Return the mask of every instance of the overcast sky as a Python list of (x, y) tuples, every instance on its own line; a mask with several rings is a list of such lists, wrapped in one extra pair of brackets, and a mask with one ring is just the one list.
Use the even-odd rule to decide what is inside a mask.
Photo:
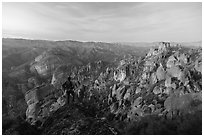
[(9, 37), (37, 39), (60, 40), (98, 41), (115, 42), (141, 42), (164, 41), (175, 41), (179, 42), (198, 41), (202, 40), (202, 3), (128, 3), (63, 3), (2, 3), (2, 17), (3, 37)]

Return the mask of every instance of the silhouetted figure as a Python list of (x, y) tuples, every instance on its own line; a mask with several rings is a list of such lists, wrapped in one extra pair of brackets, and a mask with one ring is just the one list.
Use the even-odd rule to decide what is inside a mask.
[(73, 98), (73, 103), (74, 101), (74, 96), (75, 98), (74, 93), (74, 86), (71, 80), (71, 79), (70, 75), (67, 79), (67, 80), (62, 86), (62, 88), (66, 96), (66, 104), (69, 104), (70, 93), (71, 94)]

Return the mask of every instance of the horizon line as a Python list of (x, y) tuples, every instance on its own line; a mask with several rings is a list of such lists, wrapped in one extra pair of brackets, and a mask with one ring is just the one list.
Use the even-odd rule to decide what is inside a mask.
[(124, 44), (127, 43), (131, 44), (132, 42), (132, 44), (137, 43), (154, 43), (163, 42), (178, 43), (192, 43), (201, 42), (202, 44), (202, 40), (192, 41), (179, 41), (181, 42), (175, 41), (162, 40), (160, 41), (153, 41), (149, 42), (141, 41), (130, 42), (126, 41), (122, 42), (117, 41), (119, 42), (114, 42), (98, 41), (93, 41), (89, 40), (91, 41), (76, 40), (70, 39), (58, 40), (42, 39), (34, 39), (28, 38), (12, 37), (2, 37), (2, 39), (9, 39), (24, 40), (31, 40), (36, 41), (34, 40), (39, 41), (48, 41), (53, 42), (68, 41), (83, 42), (87, 42), (88, 44), (88, 42), (103, 43), (118, 43), (122, 44), (120, 43)]

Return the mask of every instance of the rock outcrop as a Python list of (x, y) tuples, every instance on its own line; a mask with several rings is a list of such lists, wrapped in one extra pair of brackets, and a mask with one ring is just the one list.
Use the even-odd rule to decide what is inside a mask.
[[(7, 100), (4, 97), (4, 111), (12, 110), (9, 115), (15, 116), (19, 111), (13, 108), (17, 106), (26, 113), (26, 119), (31, 125), (40, 126), (48, 130), (52, 130), (55, 126), (55, 131), (51, 132), (54, 134), (58, 126), (63, 129), (62, 133), (79, 134), (82, 130), (76, 126), (90, 125), (92, 124), (81, 124), (80, 117), (83, 112), (83, 122), (88, 116), (97, 121), (113, 121), (113, 125), (119, 121), (126, 127), (135, 122), (140, 124), (142, 120), (148, 117), (156, 116), (156, 120), (163, 119), (168, 122), (177, 118), (185, 119), (189, 115), (197, 117), (199, 114), (199, 120), (202, 109), (202, 48), (196, 48), (190, 49), (177, 44), (166, 42), (161, 42), (153, 48), (144, 56), (134, 55), (134, 52), (127, 48), (119, 50), (113, 50), (110, 43), (104, 48), (102, 42), (97, 46), (93, 43), (85, 43), (85, 49), (81, 47), (82, 42), (72, 46), (73, 42), (51, 42), (52, 46), (41, 51), (33, 60), (19, 66), (12, 67), (12, 70), (8, 70), (8, 77), (13, 80), (11, 85), (11, 81), (4, 81), (4, 85), (10, 85), (5, 88), (9, 96)], [(66, 99), (63, 92), (60, 88), (62, 84), (70, 74), (75, 85), (75, 90), (76, 98), (75, 102), (65, 107)], [(72, 113), (65, 115), (68, 110), (75, 111), (76, 119), (73, 120), (80, 122), (72, 124), (72, 119), (69, 115)], [(61, 124), (71, 123), (70, 128), (69, 131)], [(55, 125), (50, 125), (50, 120), (54, 117), (60, 118), (51, 123)], [(22, 101), (25, 103), (24, 109), (20, 108)], [(22, 98), (24, 93), (25, 100), (17, 101)], [(120, 56), (121, 50), (127, 50)], [(147, 124), (145, 123), (138, 127), (143, 130), (141, 126)], [(71, 45), (63, 45), (67, 43)], [(21, 93), (16, 97), (17, 93)], [(48, 131), (44, 133), (52, 133)], [(119, 60), (124, 56), (120, 62)], [(11, 67), (9, 63), (8, 68)]]
[[(137, 61), (129, 59), (128, 61), (123, 60), (122, 63), (123, 67), (118, 67), (114, 74), (114, 78), (117, 83), (112, 87), (110, 99), (112, 102), (110, 107), (110, 111), (117, 116), (126, 121), (132, 122), (137, 121), (142, 117), (149, 115), (155, 114), (160, 115), (167, 115), (170, 119), (173, 113), (175, 116), (179, 111), (179, 114), (193, 113), (201, 109), (202, 101), (202, 74), (201, 67), (201, 49), (197, 49), (191, 50), (180, 47), (180, 45), (172, 45), (169, 43), (161, 43), (157, 48), (153, 48), (149, 51), (144, 59)], [(132, 75), (127, 76), (126, 73), (130, 73)], [(133, 72), (131, 68), (136, 68)]]
[[(122, 121), (129, 123), (140, 120), (143, 117), (150, 115), (166, 116), (170, 119), (178, 114), (180, 115), (191, 114), (195, 113), (197, 111), (201, 111), (202, 101), (202, 72), (200, 68), (202, 63), (200, 56), (201, 56), (201, 49), (197, 49), (191, 50), (183, 48), (177, 45), (172, 45), (169, 43), (161, 43), (158, 47), (150, 49), (146, 56), (136, 59), (130, 56), (129, 58), (122, 60), (116, 68), (107, 66), (101, 61), (78, 68), (74, 67), (70, 68), (66, 66), (62, 65), (57, 69), (53, 75), (51, 83), (52, 83), (54, 89), (59, 89), (61, 84), (65, 81), (67, 75), (71, 75), (77, 86), (76, 87), (75, 92), (78, 97), (78, 101), (79, 105), (82, 101), (84, 105), (92, 106), (99, 110), (105, 110), (110, 109), (109, 111)], [(57, 90), (52, 94), (58, 98), (52, 99), (52, 95), (48, 95), (48, 101), (44, 97), (42, 102), (40, 98), (48, 94), (38, 96), (38, 92), (31, 92), (34, 98), (27, 99), (28, 109), (29, 116), (36, 117), (35, 121), (44, 119), (64, 105), (65, 99), (60, 91)], [(39, 111), (37, 117), (35, 112)]]
[[(61, 91), (59, 91), (55, 89), (52, 85), (41, 85), (30, 90), (25, 93), (25, 100), (28, 106), (26, 113), (27, 121), (28, 121), (32, 124), (35, 124), (38, 120), (42, 122), (42, 119), (48, 116), (53, 110), (57, 110), (58, 108), (64, 105), (63, 100), (61, 100), (61, 93), (57, 93)], [(57, 106), (56, 102), (61, 105), (61, 106)], [(59, 94), (58, 96), (56, 95)]]

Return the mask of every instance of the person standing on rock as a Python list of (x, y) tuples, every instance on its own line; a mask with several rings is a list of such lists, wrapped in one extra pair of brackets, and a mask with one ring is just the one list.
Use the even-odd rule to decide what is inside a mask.
[(71, 80), (71, 79), (70, 75), (67, 79), (67, 80), (62, 86), (62, 88), (65, 94), (66, 98), (66, 103), (68, 106), (69, 102), (70, 94), (71, 94), (73, 98), (73, 103), (74, 101), (74, 96), (75, 98), (74, 93), (74, 86)]

